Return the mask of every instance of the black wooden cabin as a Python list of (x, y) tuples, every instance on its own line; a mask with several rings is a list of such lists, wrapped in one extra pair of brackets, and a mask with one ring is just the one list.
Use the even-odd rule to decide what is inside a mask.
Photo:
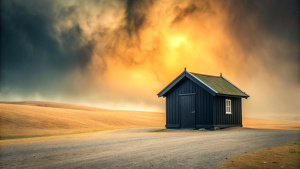
[(200, 74), (189, 72), (185, 70), (158, 94), (159, 97), (166, 97), (166, 128), (216, 128), (214, 127), (222, 128), (238, 126), (242, 126), (242, 98), (247, 98), (250, 96), (244, 92), (221, 75), (219, 76), (213, 76)]

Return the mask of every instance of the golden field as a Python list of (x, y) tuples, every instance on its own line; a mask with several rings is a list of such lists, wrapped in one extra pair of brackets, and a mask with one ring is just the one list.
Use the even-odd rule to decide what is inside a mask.
[(55, 135), (102, 130), (126, 128), (145, 127), (163, 127), (165, 123), (165, 113), (135, 111), (115, 110), (108, 110), (99, 108), (77, 105), (60, 103), (29, 101), (25, 101), (23, 102), (14, 102), (0, 103), (0, 135), (1, 139), (19, 137), (23, 137), (47, 135)]
[(253, 128), (271, 129), (277, 129), (294, 130), (300, 130), (300, 121), (282, 120), (275, 120), (263, 119), (247, 118), (243, 118), (243, 125), (244, 127)]
[[(151, 112), (116, 110), (110, 110), (92, 107), (71, 104), (35, 101), (26, 101), (22, 102), (4, 102), (0, 103), (0, 139), (40, 136), (68, 134), (75, 133), (95, 131), (115, 129), (145, 127), (160, 127), (164, 128), (165, 122), (165, 113)], [(300, 121), (269, 120), (245, 118), (244, 117), (243, 122), (244, 127), (255, 128), (285, 129), (300, 130)]]

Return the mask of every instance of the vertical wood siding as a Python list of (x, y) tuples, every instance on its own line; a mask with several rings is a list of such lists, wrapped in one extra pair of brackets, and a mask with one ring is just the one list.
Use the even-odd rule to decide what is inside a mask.
[[(227, 125), (229, 126), (234, 125), (238, 125), (236, 126), (242, 125), (242, 111), (241, 98), (229, 97), (219, 96), (215, 96), (214, 101), (214, 125)], [(225, 99), (231, 99), (231, 109), (232, 107), (231, 113), (233, 114), (226, 114), (226, 104)]]
[(169, 92), (166, 95), (166, 125), (169, 126), (174, 126), (174, 128), (180, 127), (180, 117), (181, 117), (179, 104), (180, 104), (179, 94), (196, 93), (195, 98), (196, 106), (196, 115), (195, 113), (196, 119), (196, 125), (212, 125), (213, 123), (214, 97), (209, 93), (205, 90), (187, 78), (184, 78)]

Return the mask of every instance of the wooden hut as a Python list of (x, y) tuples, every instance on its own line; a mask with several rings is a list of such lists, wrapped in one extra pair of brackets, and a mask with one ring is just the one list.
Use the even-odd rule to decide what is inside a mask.
[(238, 126), (242, 126), (242, 98), (247, 98), (250, 96), (244, 92), (224, 77), (222, 75), (218, 76), (212, 76), (189, 72), (185, 70), (160, 92), (156, 95), (166, 97), (166, 128), (222, 128)]

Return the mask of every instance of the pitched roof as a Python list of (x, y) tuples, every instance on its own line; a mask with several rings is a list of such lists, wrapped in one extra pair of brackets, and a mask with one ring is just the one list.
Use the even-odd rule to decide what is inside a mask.
[(214, 96), (217, 95), (227, 95), (232, 96), (243, 97), (248, 98), (249, 96), (244, 92), (232, 83), (222, 76), (214, 76), (199, 74), (186, 71), (183, 72), (159, 93), (158, 94), (159, 97), (164, 96), (170, 90), (180, 81), (185, 77), (189, 78), (191, 80), (203, 88), (207, 91)]
[(231, 95), (235, 96), (239, 96), (250, 97), (246, 93), (241, 90), (236, 86), (230, 82), (225, 78), (222, 76), (216, 76), (204, 75), (195, 73), (191, 73), (199, 79), (200, 79), (205, 83), (214, 89), (219, 93), (217, 94)]

